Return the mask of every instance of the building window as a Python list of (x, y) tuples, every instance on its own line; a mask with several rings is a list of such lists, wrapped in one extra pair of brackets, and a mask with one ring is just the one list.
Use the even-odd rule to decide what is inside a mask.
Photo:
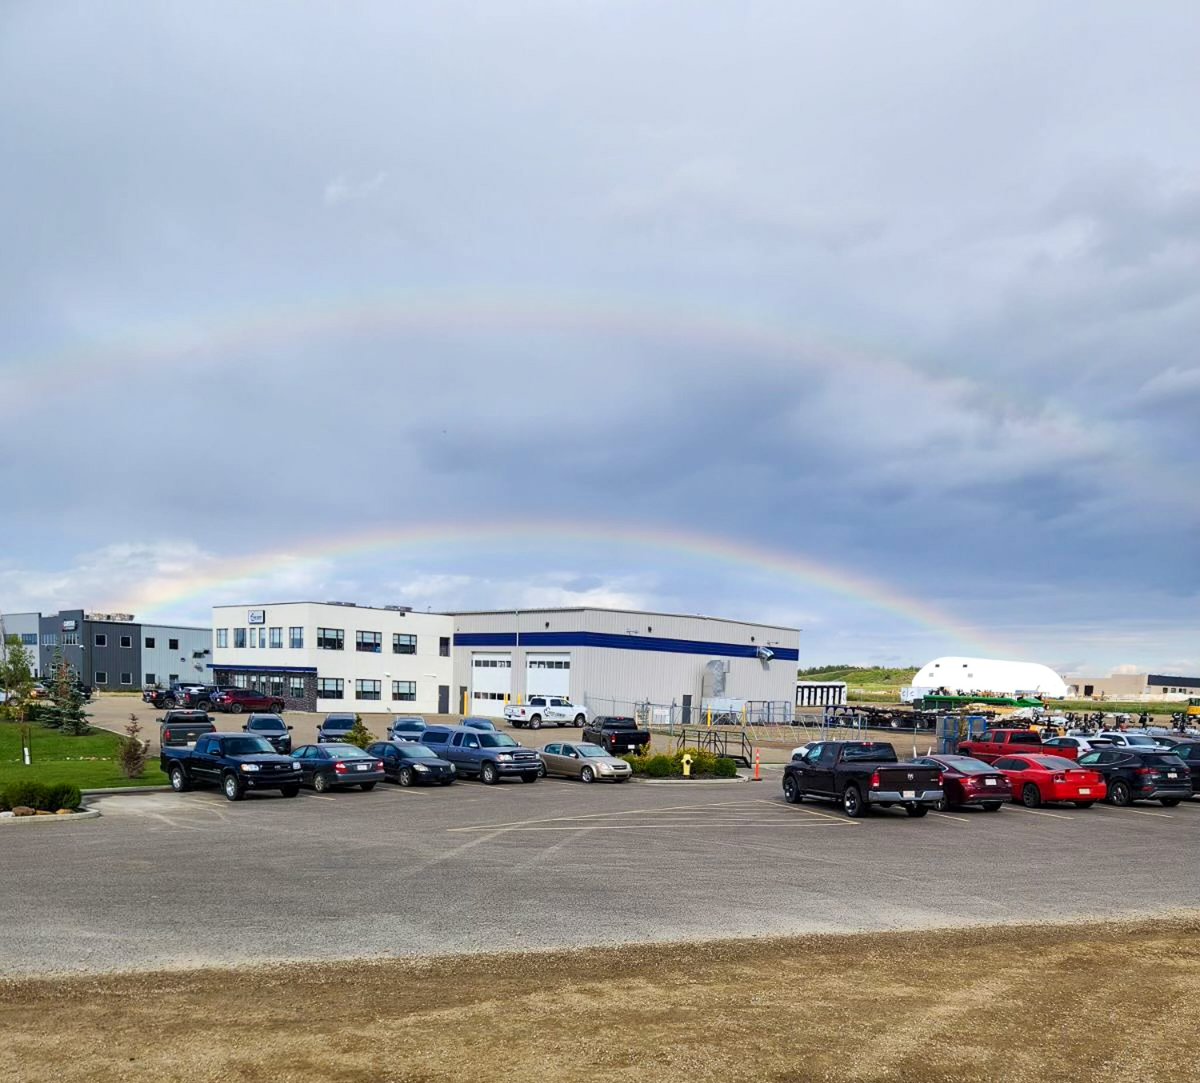
[(394, 654), (416, 654), (417, 650), (417, 638), (415, 635), (403, 634), (393, 634), (393, 645), (392, 649)]
[(94, 636), (94, 645), (97, 647), (107, 647), (107, 634), (99, 633)]
[(245, 648), (247, 645), (246, 628), (234, 628), (234, 648)]
[(61, 642), (63, 646), (79, 646), (79, 634), (75, 632), (62, 632)]
[(300, 676), (291, 676), (289, 679), (289, 694), (291, 698), (298, 699), (303, 698), (305, 694), (305, 679)]
[(270, 648), (276, 648), (281, 649), (283, 646), (283, 631), (282, 627), (272, 627), (269, 631), (269, 644)]
[(356, 698), (362, 700), (381, 700), (381, 682), (377, 680), (360, 680), (355, 681), (355, 690)]
[(248, 647), (251, 649), (256, 649), (258, 644), (257, 629), (253, 627), (249, 627)]
[(154, 649), (156, 641), (154, 637), (145, 637), (145, 649)]
[(326, 679), (318, 678), (318, 698), (331, 699), (343, 699), (343, 679)]
[(238, 673), (233, 676), (233, 683), (234, 687), (243, 689), (248, 687), (247, 674)]
[(439, 637), (439, 656), (444, 657), (450, 657), (450, 641), (449, 637)]
[(356, 651), (370, 653), (381, 653), (382, 634), (378, 632), (364, 631), (358, 631), (356, 634)]
[(107, 675), (106, 671), (95, 671), (95, 680), (97, 685), (107, 685)]
[(42, 645), (45, 646), (54, 647), (58, 646), (58, 633), (42, 633)]
[(169, 639), (169, 650), (179, 650), (179, 640), (176, 638), (172, 639)]
[(293, 649), (303, 649), (304, 643), (303, 627), (289, 627), (289, 646)]
[(416, 686), (414, 681), (392, 681), (392, 701), (415, 701), (416, 697)]
[(122, 635), (120, 638), (120, 648), (132, 648), (132, 637), (128, 635)]
[(282, 698), (284, 690), (284, 676), (277, 674), (272, 674), (269, 679), (270, 689), (270, 693), (273, 697)]
[(219, 628), (215, 630), (216, 642), (216, 647), (224, 649), (228, 647), (228, 628)]
[(258, 646), (263, 649), (267, 649), (267, 629), (264, 627), (258, 627)]
[(156, 682), (156, 675), (153, 673), (145, 673), (144, 684), (148, 686), (153, 686)]
[(38, 637), (37, 633), (21, 633), (20, 637), (22, 645), (29, 646), (36, 646), (38, 643)]
[(318, 627), (317, 632), (317, 649), (336, 650), (340, 651), (344, 649), (344, 629), (324, 628)]
[(122, 672), (120, 676), (120, 684), (127, 686), (132, 685), (132, 674), (127, 672)]

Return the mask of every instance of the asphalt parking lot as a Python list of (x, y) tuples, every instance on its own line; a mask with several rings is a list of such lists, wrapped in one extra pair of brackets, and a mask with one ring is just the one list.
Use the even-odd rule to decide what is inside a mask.
[(0, 923), (0, 971), (99, 970), (268, 960), (530, 949), (584, 945), (1127, 915), (1194, 906), (1200, 884), (1194, 853), (1200, 803), (1162, 808), (1006, 808), (998, 814), (960, 811), (913, 820), (892, 809), (852, 822), (827, 805), (784, 805), (773, 773), (765, 783), (592, 786), (566, 781), (403, 790), (395, 786), (292, 799), (262, 793), (234, 805), (213, 791), (104, 797), (99, 819), (36, 829), (8, 828), (1, 837), (0, 913), (37, 915), (37, 921)]

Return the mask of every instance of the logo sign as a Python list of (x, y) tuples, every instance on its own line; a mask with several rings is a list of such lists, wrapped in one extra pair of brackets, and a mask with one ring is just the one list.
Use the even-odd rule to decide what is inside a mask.
[(62, 631), (68, 632), (77, 630), (77, 621), (72, 619), (73, 620), (64, 620), (62, 623)]
[(247, 616), (248, 625), (261, 625), (265, 624), (265, 610), (260, 609), (256, 610), (249, 610)]

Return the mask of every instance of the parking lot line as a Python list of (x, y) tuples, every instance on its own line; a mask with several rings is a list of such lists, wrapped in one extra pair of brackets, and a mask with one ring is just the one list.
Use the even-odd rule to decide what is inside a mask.
[(1057, 813), (1053, 813), (1042, 810), (1029, 809), (1019, 805), (1014, 804), (1010, 807), (1016, 811), (1030, 814), (1062, 819), (1067, 820), (1073, 820), (1073, 816)]
[(934, 814), (939, 817), (954, 820), (965, 823), (970, 823), (972, 818), (968, 817), (956, 816), (939, 810), (933, 810)]
[(1170, 819), (1174, 817), (1170, 814), (1140, 809), (1136, 809), (1128, 807), (1122, 808), (1106, 805), (1098, 805), (1102, 810), (1113, 812), (1126, 812), (1139, 815)]
[(335, 797), (312, 794), (303, 794), (302, 797), (313, 800), (319, 800), (334, 801), (339, 799)]
[(780, 805), (779, 802), (768, 799), (760, 799), (760, 803), (767, 804), (786, 812), (797, 813), (803, 813), (836, 823), (851, 826), (863, 826), (859, 820), (839, 816), (802, 805)]

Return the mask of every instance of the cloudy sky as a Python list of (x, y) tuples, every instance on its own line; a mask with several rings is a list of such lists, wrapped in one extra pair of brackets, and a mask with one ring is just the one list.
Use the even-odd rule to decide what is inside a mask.
[(1078, 671), (1128, 666), (1200, 672), (1200, 146), (1195, 129), (1200, 11), (1195, 4), (656, 2), (440, 3), (436, 4), (6, 3), (0, 11), (0, 393), (4, 544), (0, 557), (0, 610), (119, 607), (147, 617), (201, 620), (212, 603), (332, 598), (442, 608), (601, 604), (768, 619), (803, 627), (801, 662), (920, 662), (938, 653), (1000, 651)]

